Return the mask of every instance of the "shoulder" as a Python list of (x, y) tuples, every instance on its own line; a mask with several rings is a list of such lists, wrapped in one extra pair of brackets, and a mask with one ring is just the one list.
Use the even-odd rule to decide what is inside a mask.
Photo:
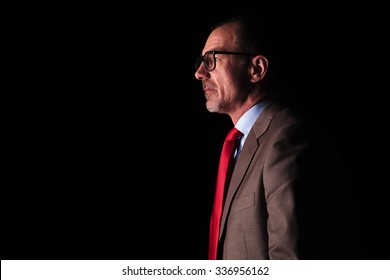
[(266, 125), (268, 127), (282, 127), (292, 125), (296, 125), (305, 126), (314, 129), (318, 128), (318, 125), (311, 120), (293, 107), (284, 100), (280, 98), (272, 98), (269, 102), (265, 107), (257, 119), (254, 125), (255, 126), (261, 127)]
[(276, 99), (271, 101), (264, 109), (252, 127), (252, 131), (258, 139), (265, 136), (273, 138), (290, 138), (301, 141), (310, 139), (314, 140), (325, 139), (323, 130), (320, 125), (307, 117), (282, 100)]

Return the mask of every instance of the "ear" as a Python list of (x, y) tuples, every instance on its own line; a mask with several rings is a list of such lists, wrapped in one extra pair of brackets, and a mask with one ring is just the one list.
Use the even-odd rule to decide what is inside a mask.
[(268, 67), (268, 62), (267, 58), (261, 55), (258, 55), (252, 59), (251, 76), (251, 80), (252, 82), (256, 82), (264, 78), (265, 74), (267, 73)]

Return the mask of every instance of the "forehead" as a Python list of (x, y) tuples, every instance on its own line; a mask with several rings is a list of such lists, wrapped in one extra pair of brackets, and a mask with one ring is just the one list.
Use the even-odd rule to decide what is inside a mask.
[(205, 52), (212, 50), (216, 50), (235, 51), (237, 47), (237, 35), (236, 28), (237, 30), (237, 25), (233, 23), (228, 23), (214, 29), (210, 34), (205, 44), (204, 51)]

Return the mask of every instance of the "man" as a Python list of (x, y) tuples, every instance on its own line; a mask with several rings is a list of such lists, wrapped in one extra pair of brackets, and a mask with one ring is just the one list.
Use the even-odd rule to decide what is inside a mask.
[(215, 27), (208, 36), (201, 57), (197, 59), (195, 77), (202, 82), (208, 111), (228, 115), (236, 128), (242, 132), (230, 181), (225, 184), (225, 196), (221, 215), (217, 251), (213, 252), (210, 244), (209, 259), (323, 259), (338, 258), (334, 251), (336, 246), (335, 237), (339, 234), (335, 230), (336, 219), (338, 211), (339, 188), (342, 181), (338, 160), (319, 129), (299, 116), (281, 100), (276, 82), (272, 54), (267, 47), (267, 31), (252, 18), (238, 16)]

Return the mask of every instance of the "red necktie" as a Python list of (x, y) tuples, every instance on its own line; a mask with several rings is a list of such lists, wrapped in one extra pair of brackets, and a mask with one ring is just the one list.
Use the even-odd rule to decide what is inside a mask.
[(225, 179), (230, 178), (231, 164), (234, 160), (233, 157), (233, 153), (235, 146), (236, 141), (238, 137), (242, 136), (242, 132), (237, 129), (234, 126), (229, 132), (225, 140), (221, 153), (219, 165), (217, 178), (216, 189), (213, 208), (210, 225), (209, 246), (209, 254), (208, 258), (211, 260), (215, 260), (217, 257), (217, 248), (219, 236), (219, 232), (220, 222), (224, 197), (224, 190), (225, 186), (229, 181)]

